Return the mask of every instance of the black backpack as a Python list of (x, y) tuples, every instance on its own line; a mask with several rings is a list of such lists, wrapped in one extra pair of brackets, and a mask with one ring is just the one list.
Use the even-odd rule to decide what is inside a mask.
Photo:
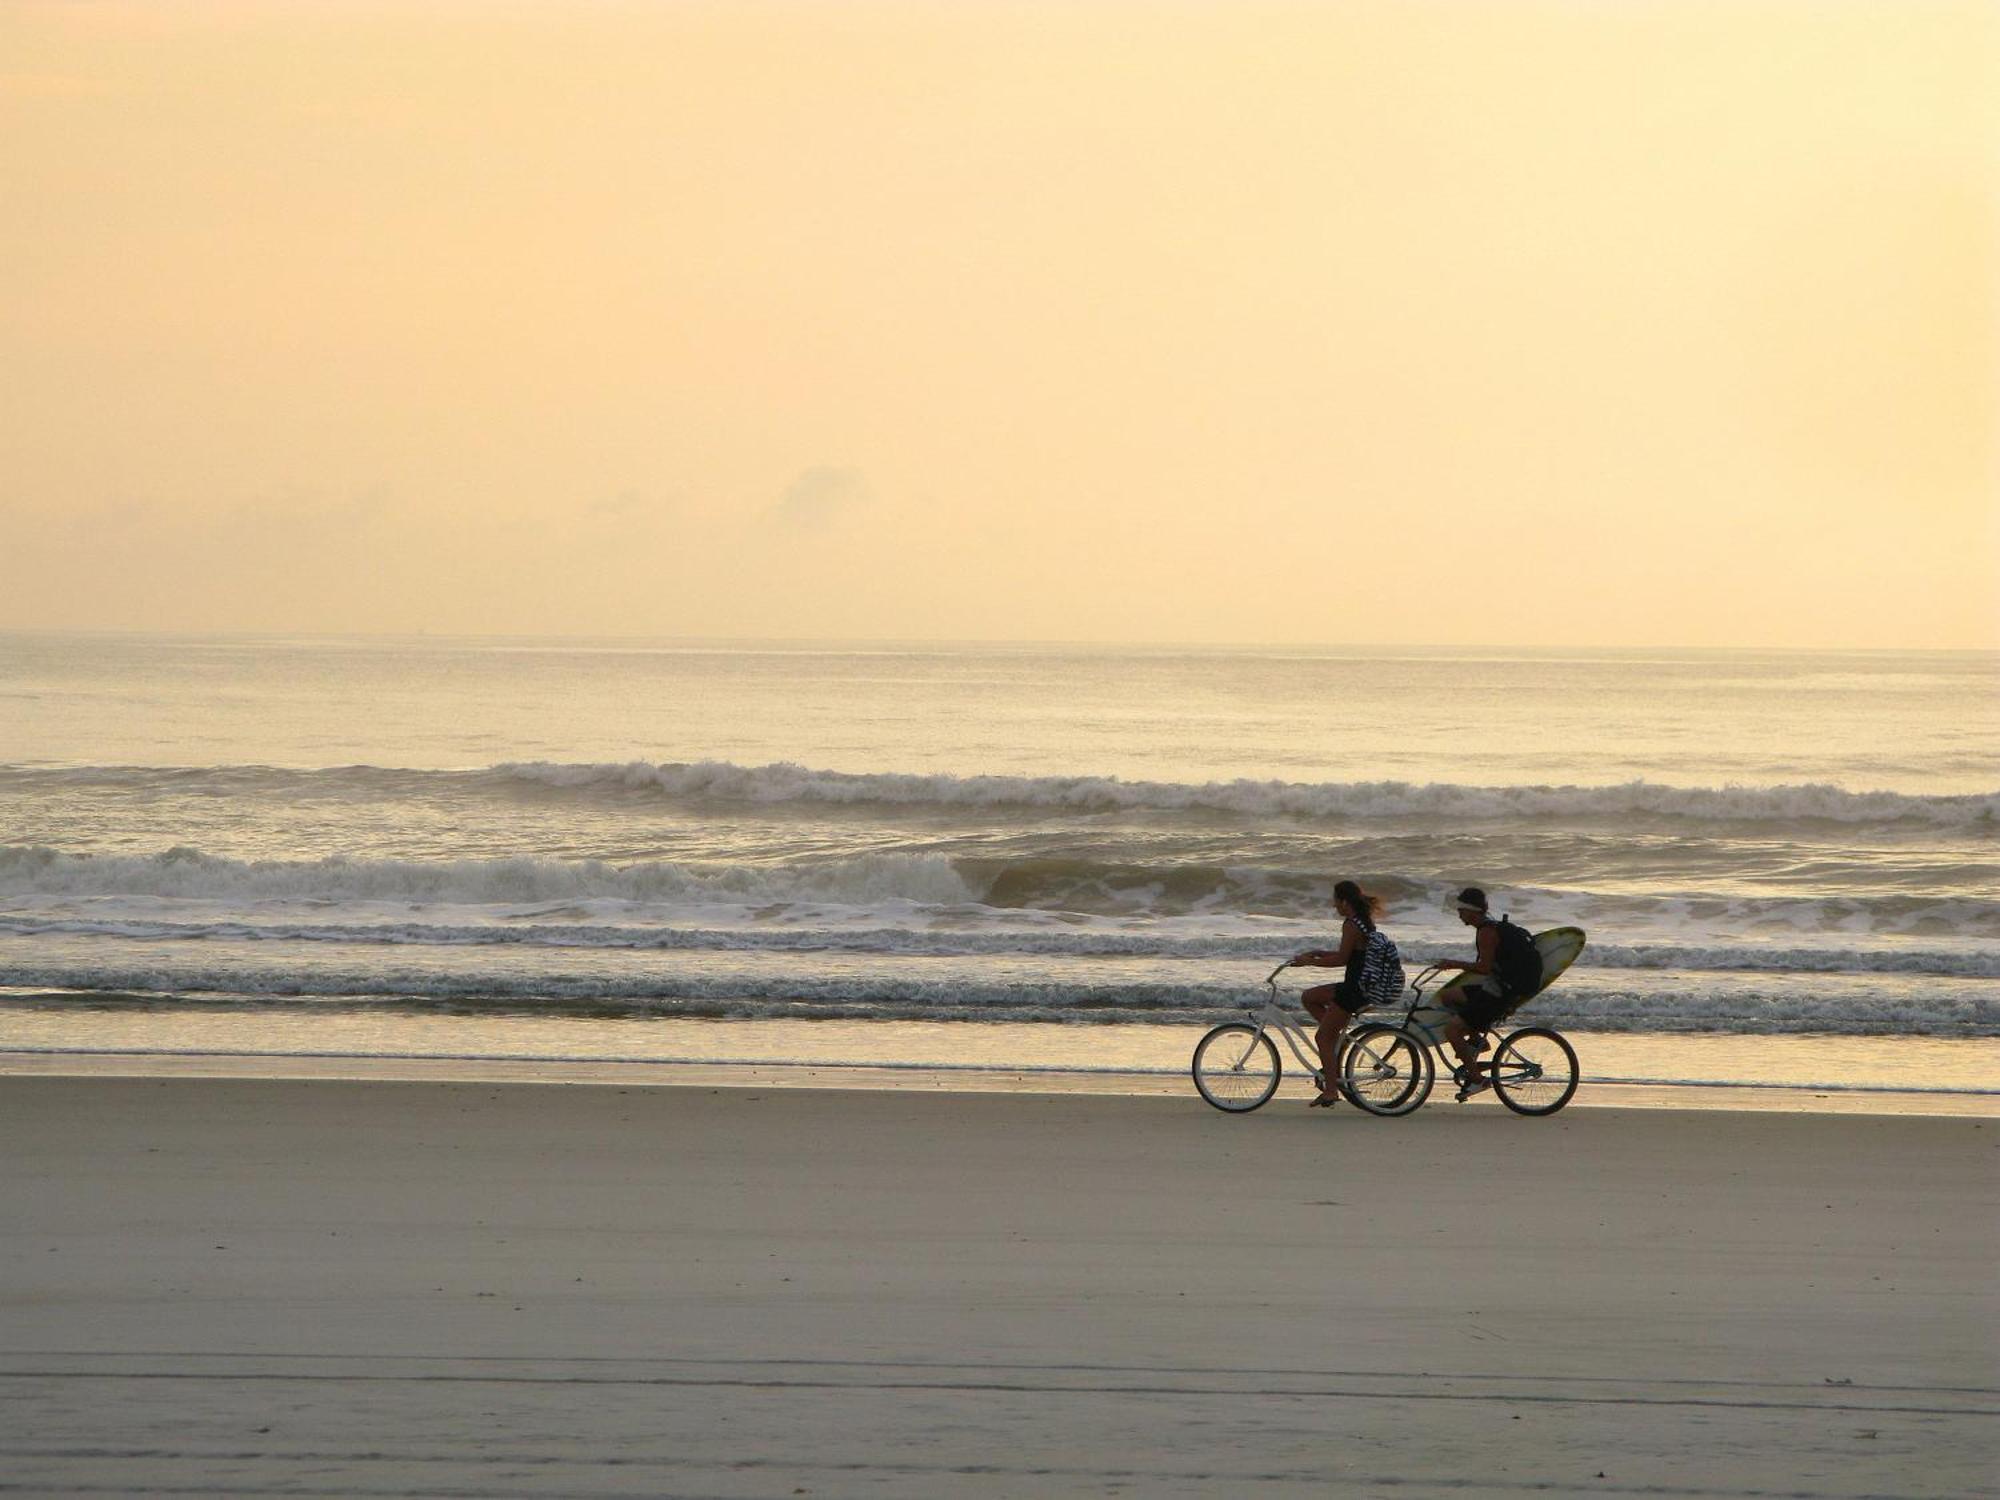
[(1499, 939), (1494, 961), (1494, 973), (1510, 998), (1522, 1001), (1533, 996), (1542, 985), (1543, 961), (1531, 934), (1503, 916), (1494, 923)]

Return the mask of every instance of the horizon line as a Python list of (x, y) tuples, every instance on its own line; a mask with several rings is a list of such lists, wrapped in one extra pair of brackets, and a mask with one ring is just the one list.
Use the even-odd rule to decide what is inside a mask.
[(1310, 641), (1212, 641), (1111, 638), (852, 635), (731, 635), (613, 632), (596, 633), (433, 630), (314, 630), (246, 628), (214, 629), (0, 625), (0, 635), (179, 640), (324, 641), (399, 643), (500, 642), (666, 644), (723, 647), (875, 647), (1092, 649), (1104, 651), (1281, 652), (1394, 650), (1508, 652), (1582, 651), (1609, 654), (1660, 651), (1724, 653), (1820, 654), (2000, 655), (2000, 644), (1967, 646), (1734, 644), (1708, 645), (1656, 641), (1624, 644), (1554, 641), (1475, 642), (1446, 640)]

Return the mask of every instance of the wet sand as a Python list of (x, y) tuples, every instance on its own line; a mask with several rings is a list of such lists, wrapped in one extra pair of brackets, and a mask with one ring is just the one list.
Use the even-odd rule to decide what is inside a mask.
[(2000, 1300), (1993, 1278), (2000, 1127), (1984, 1120), (1594, 1109), (1537, 1122), (1442, 1103), (1400, 1123), (1280, 1104), (1235, 1120), (1184, 1099), (793, 1089), (16, 1077), (0, 1079), (0, 1493), (620, 1495), (1585, 1494), (1856, 1496), (1991, 1493), (2000, 1464)]

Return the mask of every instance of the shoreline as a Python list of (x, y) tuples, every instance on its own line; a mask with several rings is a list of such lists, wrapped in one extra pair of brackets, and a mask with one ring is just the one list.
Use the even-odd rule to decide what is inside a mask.
[[(1185, 1071), (957, 1064), (671, 1058), (529, 1057), (477, 1053), (360, 1055), (336, 1052), (122, 1051), (107, 1049), (0, 1048), (0, 1078), (199, 1079), (284, 1082), (497, 1083), (531, 1085), (667, 1088), (772, 1088), (899, 1092), (1197, 1099)], [(2000, 1089), (1863, 1087), (1807, 1083), (1604, 1079), (1586, 1079), (1568, 1109), (1616, 1109), (1902, 1117), (2000, 1119)], [(1266, 1112), (1289, 1108), (1312, 1094), (1303, 1077), (1290, 1073)], [(1468, 1108), (1476, 1113), (1505, 1111), (1489, 1094), (1456, 1106), (1446, 1090), (1423, 1108)]]

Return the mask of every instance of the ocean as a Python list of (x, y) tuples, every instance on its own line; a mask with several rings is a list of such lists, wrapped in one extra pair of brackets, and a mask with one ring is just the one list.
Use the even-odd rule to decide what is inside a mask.
[(1378, 894), (1409, 965), (1470, 950), (1445, 896), (1475, 883), (1524, 926), (1581, 925), (1590, 947), (1531, 1010), (1627, 1078), (2000, 1094), (2000, 657), (1993, 654), (728, 643), (490, 639), (285, 639), (0, 635), (0, 1049), (13, 1053), (668, 1060), (1169, 1078), (1204, 1027), (1254, 1000), (1268, 971), (1293, 951), (1334, 941), (1330, 886), (1348, 876)]

